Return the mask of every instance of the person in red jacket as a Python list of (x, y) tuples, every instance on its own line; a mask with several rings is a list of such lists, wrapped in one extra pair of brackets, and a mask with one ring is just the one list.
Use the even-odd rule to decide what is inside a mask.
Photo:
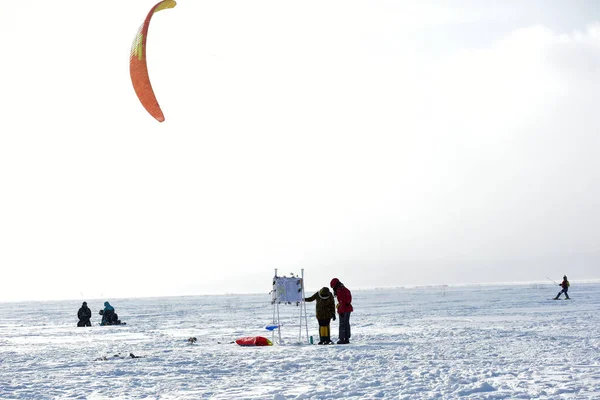
[(566, 299), (570, 299), (568, 292), (567, 294), (570, 284), (568, 280), (567, 281), (567, 276), (565, 275), (561, 284), (558, 285), (561, 286), (562, 289), (557, 295), (554, 299), (554, 300), (558, 300), (561, 294), (564, 293), (566, 297)]
[(333, 289), (334, 295), (338, 299), (337, 310), (339, 317), (339, 339), (336, 344), (348, 344), (351, 336), (350, 323), (349, 324), (350, 314), (353, 310), (352, 301), (352, 296), (350, 290), (345, 287), (339, 280), (338, 278), (333, 278), (330, 283), (330, 287)]

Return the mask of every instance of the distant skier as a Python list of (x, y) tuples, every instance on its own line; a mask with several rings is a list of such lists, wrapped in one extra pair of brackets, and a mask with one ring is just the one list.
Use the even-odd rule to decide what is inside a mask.
[(91, 319), (91, 309), (87, 307), (87, 302), (83, 301), (81, 308), (78, 311), (78, 316), (79, 322), (78, 320), (77, 326), (80, 327), (91, 326), (90, 317)]
[(561, 284), (558, 285), (562, 287), (562, 289), (557, 295), (554, 299), (554, 300), (558, 300), (561, 294), (564, 293), (567, 300), (571, 298), (568, 295), (568, 291), (570, 284), (568, 280), (566, 275), (565, 275)]
[(324, 287), (308, 298), (304, 298), (304, 301), (309, 302), (316, 300), (316, 315), (319, 325), (319, 334), (320, 340), (318, 343), (319, 345), (328, 344), (333, 344), (330, 338), (330, 323), (331, 319), (336, 320), (335, 311), (335, 303), (333, 295), (327, 287)]
[(99, 314), (103, 316), (102, 317), (101, 325), (119, 325), (122, 323), (121, 322), (118, 318), (118, 316), (113, 308), (107, 300), (105, 303), (104, 301), (104, 306), (105, 306), (103, 310), (100, 310)]
[(350, 323), (349, 324), (350, 314), (353, 310), (351, 292), (340, 282), (338, 278), (333, 278), (329, 284), (338, 300), (337, 309), (339, 316), (339, 339), (337, 344), (348, 344), (351, 336)]

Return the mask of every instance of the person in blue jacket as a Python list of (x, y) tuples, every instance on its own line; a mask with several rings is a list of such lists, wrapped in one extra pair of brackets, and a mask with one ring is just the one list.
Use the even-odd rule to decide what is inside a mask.
[(114, 307), (113, 308), (107, 300), (105, 303), (104, 301), (104, 309), (99, 312), (102, 316), (101, 326), (102, 325), (118, 325), (121, 323), (119, 319), (118, 320), (118, 316), (115, 312)]

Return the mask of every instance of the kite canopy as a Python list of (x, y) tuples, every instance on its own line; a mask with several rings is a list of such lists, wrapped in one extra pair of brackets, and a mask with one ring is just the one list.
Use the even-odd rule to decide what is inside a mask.
[(160, 122), (164, 122), (165, 118), (156, 98), (149, 77), (146, 59), (146, 43), (150, 22), (154, 13), (165, 9), (174, 8), (177, 2), (173, 0), (163, 0), (152, 7), (142, 25), (139, 29), (132, 44), (130, 55), (130, 75), (134, 89), (141, 103), (151, 116)]
[(243, 337), (239, 339), (235, 340), (237, 344), (243, 346), (271, 346), (272, 342), (268, 339), (264, 337), (260, 336), (255, 336), (253, 337)]

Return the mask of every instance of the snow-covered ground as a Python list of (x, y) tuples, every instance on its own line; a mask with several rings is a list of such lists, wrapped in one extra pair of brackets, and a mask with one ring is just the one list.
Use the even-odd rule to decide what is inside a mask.
[[(370, 290), (353, 292), (355, 312), (351, 316), (352, 336), (350, 345), (318, 346), (298, 343), (299, 308), (294, 305), (281, 306), (283, 344), (270, 347), (242, 347), (230, 342), (242, 336), (272, 336), (264, 327), (272, 321), (273, 310), (268, 294), (135, 299), (108, 299), (127, 326), (76, 328), (76, 313), (82, 301), (0, 303), (0, 399), (194, 399), (203, 398), (226, 399), (508, 399), (600, 399), (600, 283), (574, 283), (571, 287), (572, 300), (550, 301), (560, 288), (551, 284)], [(309, 334), (318, 337), (313, 303), (307, 303)], [(97, 313), (105, 299), (88, 300), (96, 324), (101, 319)], [(145, 358), (112, 357), (119, 353), (125, 356), (131, 353)], [(333, 338), (337, 339), (337, 321), (332, 323)], [(191, 346), (186, 339), (193, 336), (199, 341)], [(314, 286), (307, 295), (320, 288)]]

